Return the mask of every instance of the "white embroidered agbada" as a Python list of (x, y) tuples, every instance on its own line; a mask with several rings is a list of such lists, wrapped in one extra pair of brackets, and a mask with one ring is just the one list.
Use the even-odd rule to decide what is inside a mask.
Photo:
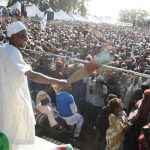
[(21, 54), (17, 48), (7, 43), (3, 45), (0, 49), (0, 132), (2, 132), (8, 137), (10, 144), (31, 144), (34, 142), (35, 132), (35, 120), (32, 107), (30, 95), (27, 82), (27, 78), (25, 74), (26, 71), (30, 70), (30, 68), (24, 61)]

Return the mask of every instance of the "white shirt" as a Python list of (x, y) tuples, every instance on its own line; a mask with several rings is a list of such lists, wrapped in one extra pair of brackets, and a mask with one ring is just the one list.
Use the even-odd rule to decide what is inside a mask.
[(89, 93), (90, 88), (92, 85), (93, 87), (96, 81), (95, 79), (93, 80), (92, 81), (91, 77), (88, 77), (84, 79), (84, 83), (86, 83), (86, 101), (90, 103), (91, 103), (94, 95)]
[(97, 89), (96, 88), (96, 84), (95, 82), (93, 95), (92, 102), (91, 100), (92, 105), (99, 107), (103, 107), (105, 104), (104, 99), (108, 92), (108, 90), (106, 86), (104, 85), (103, 85)]
[(55, 113), (53, 112), (53, 108), (51, 103), (51, 99), (48, 95), (49, 103), (46, 105), (41, 105), (41, 103), (39, 99), (39, 93), (37, 93), (36, 99), (36, 103), (37, 103), (35, 107), (36, 109), (37, 110), (42, 113), (46, 115), (48, 118), (50, 126), (52, 127), (56, 125), (57, 125), (57, 123), (55, 119)]
[(1, 8), (0, 11), (0, 17), (2, 17), (3, 13), (3, 8)]
[(72, 125), (76, 124), (81, 116), (79, 113), (75, 113), (71, 116), (69, 117), (65, 117), (59, 116), (62, 118), (66, 121), (67, 125)]
[(10, 144), (31, 144), (34, 142), (35, 132), (35, 120), (32, 107), (30, 95), (27, 82), (27, 78), (25, 74), (26, 71), (30, 70), (30, 68), (24, 61), (21, 54), (17, 48), (7, 43), (3, 45), (0, 49), (0, 97), (1, 95), (0, 102), (0, 132), (2, 132), (8, 137)]

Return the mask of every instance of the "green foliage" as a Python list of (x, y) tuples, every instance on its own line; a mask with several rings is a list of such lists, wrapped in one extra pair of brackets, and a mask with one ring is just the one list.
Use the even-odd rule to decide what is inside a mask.
[(138, 21), (145, 17), (149, 16), (149, 12), (145, 10), (139, 9), (122, 9), (124, 10), (120, 10), (119, 16), (119, 20), (122, 22), (132, 23), (136, 21)]
[[(87, 3), (91, 0), (19, 0), (21, 3), (23, 2), (23, 3), (27, 4), (27, 5), (32, 3), (38, 5), (40, 10), (43, 11), (44, 11), (51, 6), (54, 11), (58, 11), (62, 9), (63, 11), (67, 12), (80, 13), (81, 15), (85, 15), (87, 11)], [(9, 0), (9, 4), (8, 5), (10, 6), (16, 2), (19, 1), (17, 0)]]

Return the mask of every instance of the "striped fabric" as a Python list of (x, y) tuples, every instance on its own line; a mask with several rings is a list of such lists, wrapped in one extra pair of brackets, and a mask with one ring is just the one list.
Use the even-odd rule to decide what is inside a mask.
[(36, 124), (40, 126), (40, 127), (44, 127), (49, 126), (49, 124), (48, 119), (46, 115), (40, 112), (36, 112), (35, 118), (36, 120)]
[[(44, 136), (42, 138), (48, 141), (57, 145), (64, 145), (64, 143), (62, 143), (51, 138)], [(73, 148), (73, 150), (78, 150), (80, 149)]]
[(43, 136), (42, 138), (48, 141), (57, 145), (61, 145), (65, 143), (62, 143), (49, 137)]
[[(35, 116), (36, 122), (39, 126), (44, 128), (45, 127), (49, 124), (48, 121), (47, 116), (45, 114), (38, 112), (37, 111)], [(49, 137), (43, 136), (42, 138), (48, 141), (57, 145), (62, 145), (65, 143), (60, 142)], [(75, 150), (79, 150), (80, 149), (72, 148)]]

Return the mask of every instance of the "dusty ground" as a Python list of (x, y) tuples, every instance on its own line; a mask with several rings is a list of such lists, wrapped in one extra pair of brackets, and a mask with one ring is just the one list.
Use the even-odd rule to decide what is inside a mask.
[(72, 143), (73, 146), (81, 150), (95, 150), (93, 148), (95, 144), (95, 138), (96, 134), (92, 129), (91, 127), (85, 127), (84, 126), (83, 131), (81, 135), (80, 139), (79, 139), (74, 143)]

